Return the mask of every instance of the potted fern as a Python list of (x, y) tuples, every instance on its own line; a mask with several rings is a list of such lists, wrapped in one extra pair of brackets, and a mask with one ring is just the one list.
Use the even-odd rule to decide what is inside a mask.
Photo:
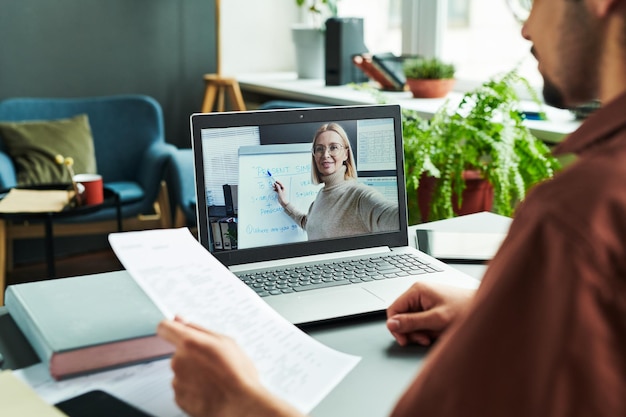
[(415, 98), (436, 98), (445, 97), (452, 89), (454, 85), (455, 65), (445, 62), (437, 58), (413, 58), (405, 60), (403, 64), (403, 69), (407, 85)]
[(469, 176), (485, 181), (492, 190), (492, 207), (484, 207), (477, 210), (489, 210), (502, 215), (512, 216), (515, 204), (523, 199), (528, 189), (538, 182), (551, 177), (560, 166), (545, 144), (536, 138), (524, 124), (524, 117), (519, 107), (520, 101), (515, 86), (522, 85), (529, 91), (536, 102), (540, 103), (538, 96), (525, 79), (514, 70), (489, 80), (476, 89), (465, 94), (457, 106), (451, 106), (449, 101), (436, 112), (430, 120), (422, 119), (416, 112), (404, 109), (403, 127), (407, 189), (422, 191), (420, 209), (421, 216), (416, 214), (415, 205), (410, 209), (411, 223), (452, 217), (463, 212), (462, 207)]

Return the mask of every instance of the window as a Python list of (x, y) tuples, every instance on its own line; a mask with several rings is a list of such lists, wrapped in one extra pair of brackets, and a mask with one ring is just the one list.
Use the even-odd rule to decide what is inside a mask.
[(457, 68), (457, 77), (462, 80), (483, 80), (495, 74), (508, 71), (519, 65), (520, 73), (528, 79), (532, 84), (540, 85), (542, 81), (538, 71), (536, 61), (530, 52), (531, 44), (521, 36), (521, 25), (514, 17), (505, 0), (449, 0), (447, 14), (448, 18), (442, 42), (441, 57), (456, 64)]
[(401, 0), (341, 0), (338, 4), (338, 10), (339, 16), (348, 17), (359, 17), (363, 18), (365, 43), (369, 51), (373, 53), (392, 52), (400, 55), (402, 42), (401, 21)]
[(535, 60), (530, 53), (531, 44), (521, 37), (521, 25), (514, 17), (505, 0), (340, 0), (339, 5), (339, 16), (364, 17), (365, 42), (370, 52), (417, 53), (427, 55), (436, 55), (455, 64), (457, 68), (458, 89), (468, 89), (496, 74), (510, 70), (519, 64), (520, 73), (534, 85), (538, 86), (542, 84)]

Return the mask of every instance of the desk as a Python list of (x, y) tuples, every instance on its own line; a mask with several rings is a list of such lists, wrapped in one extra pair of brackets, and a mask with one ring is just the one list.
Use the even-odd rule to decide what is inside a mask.
[[(349, 416), (370, 417), (380, 417), (388, 415), (399, 397), (421, 368), (428, 349), (416, 346), (404, 348), (397, 346), (385, 326), (385, 322), (383, 317), (364, 319), (357, 319), (305, 328), (307, 333), (322, 343), (337, 350), (362, 357), (361, 361), (311, 413), (312, 417), (342, 417)], [(0, 351), (5, 357), (5, 368), (21, 368), (37, 362), (37, 358), (3, 306), (0, 310)], [(485, 265), (454, 264), (457, 268), (479, 279), (486, 268)], [(466, 218), (474, 225), (476, 221), (487, 222), (496, 221), (503, 217), (488, 213)], [(411, 245), (415, 245), (415, 225), (409, 231)], [(126, 271), (111, 272), (111, 274), (126, 274)]]
[[(253, 102), (250, 108), (267, 100), (280, 99), (318, 103), (325, 105), (352, 105), (375, 104), (376, 100), (372, 93), (367, 91), (360, 91), (348, 85), (338, 86), (326, 86), (323, 79), (298, 79), (296, 73), (263, 73), (259, 74), (244, 74), (236, 76), (246, 101)], [(581, 122), (575, 120), (571, 112), (546, 106), (548, 121), (527, 120), (525, 123), (538, 138), (550, 144), (558, 143), (568, 134), (575, 130)], [(381, 94), (390, 103), (400, 104), (404, 108), (416, 110), (422, 117), (429, 118), (448, 100), (452, 102), (460, 101), (462, 94), (458, 92), (452, 92), (446, 98), (436, 99), (414, 99), (410, 92), (385, 92)], [(523, 110), (530, 111), (537, 111), (536, 103), (529, 102), (523, 102)]]
[[(320, 342), (336, 350), (362, 357), (361, 361), (339, 384), (309, 415), (316, 417), (343, 417), (347, 416), (372, 417), (388, 416), (398, 398), (420, 369), (428, 349), (416, 346), (412, 346), (404, 348), (397, 346), (386, 328), (385, 319), (381, 318), (357, 319), (307, 328), (306, 332)], [(0, 307), (0, 351), (5, 357), (4, 369), (17, 369), (37, 363), (38, 359), (4, 307)], [(126, 271), (116, 271), (109, 274), (126, 274)], [(476, 265), (472, 265), (472, 270), (480, 270)]]

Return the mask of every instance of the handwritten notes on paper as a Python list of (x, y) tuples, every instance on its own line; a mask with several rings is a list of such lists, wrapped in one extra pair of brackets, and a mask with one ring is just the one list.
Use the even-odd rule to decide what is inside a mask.
[(169, 229), (112, 234), (109, 238), (112, 246), (121, 262), (142, 288), (168, 316), (179, 315), (192, 322), (234, 338), (254, 361), (263, 382), (269, 390), (288, 401), (303, 412), (308, 412), (329, 393), (358, 362), (359, 358), (335, 351), (319, 343), (285, 320), (236, 277), (197, 242), (187, 229)]
[[(190, 321), (233, 337), (252, 358), (266, 387), (305, 413), (310, 412), (354, 367), (361, 358), (335, 351), (316, 341), (282, 318), (251, 290), (206, 251), (192, 236), (187, 229), (168, 229), (112, 234), (110, 239), (118, 257), (136, 281), (168, 315), (178, 314)], [(172, 375), (169, 358), (59, 381), (53, 380), (46, 366), (41, 363), (16, 371), (15, 375), (29, 385), (48, 403), (55, 403), (94, 389), (102, 389), (152, 414), (164, 417), (181, 417), (185, 415), (176, 405), (171, 385)]]

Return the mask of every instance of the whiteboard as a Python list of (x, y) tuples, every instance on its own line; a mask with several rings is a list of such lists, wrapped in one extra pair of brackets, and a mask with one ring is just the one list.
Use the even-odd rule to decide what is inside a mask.
[(286, 188), (288, 201), (299, 210), (306, 213), (322, 185), (314, 185), (311, 180), (311, 166), (312, 160), (310, 143), (252, 146), (239, 147), (238, 224), (238, 249), (303, 241), (307, 240), (307, 235), (284, 211), (277, 198), (277, 194), (273, 189), (273, 178), (280, 181)]

